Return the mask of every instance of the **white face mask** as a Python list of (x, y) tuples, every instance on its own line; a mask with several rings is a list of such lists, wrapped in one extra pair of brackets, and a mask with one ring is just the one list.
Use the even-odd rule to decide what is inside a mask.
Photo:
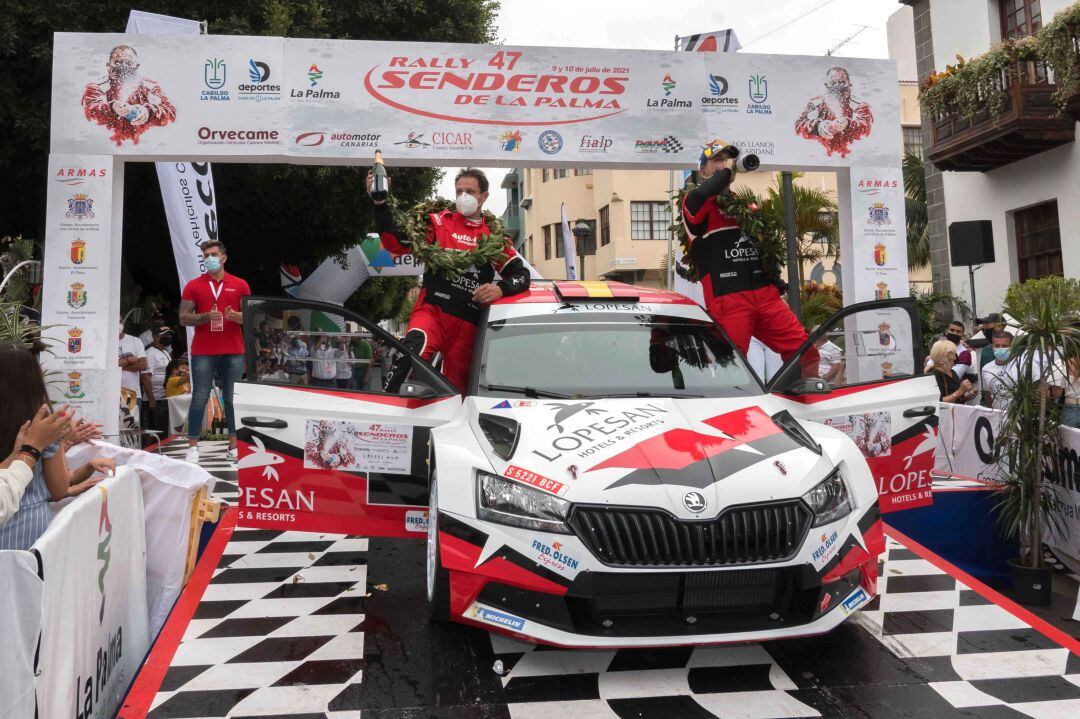
[(456, 208), (459, 213), (467, 217), (471, 217), (477, 212), (479, 205), (477, 198), (471, 195), (464, 193), (460, 193), (456, 199)]

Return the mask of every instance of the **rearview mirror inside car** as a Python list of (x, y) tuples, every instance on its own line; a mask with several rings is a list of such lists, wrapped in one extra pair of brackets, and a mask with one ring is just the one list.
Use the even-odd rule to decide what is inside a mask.
[(422, 399), (430, 398), (436, 396), (434, 389), (424, 383), (416, 381), (405, 381), (402, 385), (399, 391), (399, 396), (404, 397), (408, 397)]
[(825, 380), (816, 377), (810, 378), (804, 377), (795, 380), (783, 390), (783, 393), (797, 396), (808, 395), (820, 395), (829, 394), (832, 390), (830, 384)]

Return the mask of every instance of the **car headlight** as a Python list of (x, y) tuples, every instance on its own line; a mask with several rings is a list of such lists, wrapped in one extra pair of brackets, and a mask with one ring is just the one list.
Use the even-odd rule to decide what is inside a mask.
[(499, 476), (478, 470), (478, 498), (477, 515), (479, 519), (522, 528), (566, 534), (572, 533), (564, 522), (571, 506), (568, 501)]
[(802, 499), (808, 504), (815, 516), (812, 527), (815, 527), (830, 523), (849, 514), (852, 510), (852, 506), (847, 488), (838, 467), (825, 479), (803, 495)]
[(513, 455), (518, 442), (520, 425), (516, 420), (508, 417), (501, 417), (488, 414), (479, 414), (478, 423), (485, 437), (496, 454), (504, 460), (509, 460)]

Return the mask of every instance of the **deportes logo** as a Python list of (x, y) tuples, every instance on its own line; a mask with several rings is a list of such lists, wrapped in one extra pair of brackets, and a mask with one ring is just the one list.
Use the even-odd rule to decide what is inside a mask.
[(503, 133), (499, 138), (501, 149), (507, 152), (515, 152), (519, 150), (523, 141), (522, 133), (518, 130), (514, 130), (516, 131)]
[(669, 135), (662, 138), (656, 139), (641, 139), (635, 140), (635, 151), (639, 153), (677, 153), (683, 150), (685, 146), (674, 136)]
[(563, 146), (563, 140), (560, 134), (553, 130), (546, 130), (539, 135), (538, 144), (540, 148), (545, 154), (552, 155), (559, 153)]
[(701, 513), (706, 507), (706, 501), (704, 497), (701, 493), (694, 491), (690, 491), (685, 494), (683, 498), (683, 503), (687, 510), (694, 513)]
[(270, 69), (269, 64), (249, 58), (249, 76), (251, 83), (260, 84), (267, 82), (270, 76)]
[(707, 110), (722, 112), (737, 112), (739, 107), (739, 98), (728, 96), (729, 84), (724, 76), (710, 74), (708, 84), (709, 95), (701, 98), (701, 106)]
[(665, 92), (665, 96), (670, 96), (672, 91), (676, 88), (676, 82), (671, 78), (670, 74), (665, 74), (661, 84)]
[(709, 74), (709, 86), (710, 94), (714, 97), (720, 97), (726, 95), (728, 88), (728, 82), (723, 76)]
[(324, 73), (318, 68), (317, 64), (313, 63), (308, 70), (308, 78), (310, 82), (310, 86), (314, 88), (323, 77)]

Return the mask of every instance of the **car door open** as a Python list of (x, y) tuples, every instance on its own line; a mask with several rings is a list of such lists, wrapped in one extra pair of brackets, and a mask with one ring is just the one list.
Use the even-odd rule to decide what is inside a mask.
[(931, 504), (931, 479), (936, 443), (938, 392), (934, 377), (923, 373), (925, 354), (918, 312), (913, 298), (864, 302), (844, 308), (818, 327), (800, 349), (767, 384), (768, 390), (784, 400), (792, 416), (829, 425), (850, 436), (862, 451), (877, 482), (882, 513)]
[[(422, 538), (427, 528), (429, 438), (431, 429), (451, 419), (462, 405), (457, 390), (440, 374), (376, 324), (337, 306), (285, 297), (247, 297), (243, 305), (246, 377), (235, 385), (234, 404), (239, 444), (239, 525), (273, 529)], [(413, 375), (396, 395), (382, 390), (384, 371), (401, 352), (413, 358)]]

